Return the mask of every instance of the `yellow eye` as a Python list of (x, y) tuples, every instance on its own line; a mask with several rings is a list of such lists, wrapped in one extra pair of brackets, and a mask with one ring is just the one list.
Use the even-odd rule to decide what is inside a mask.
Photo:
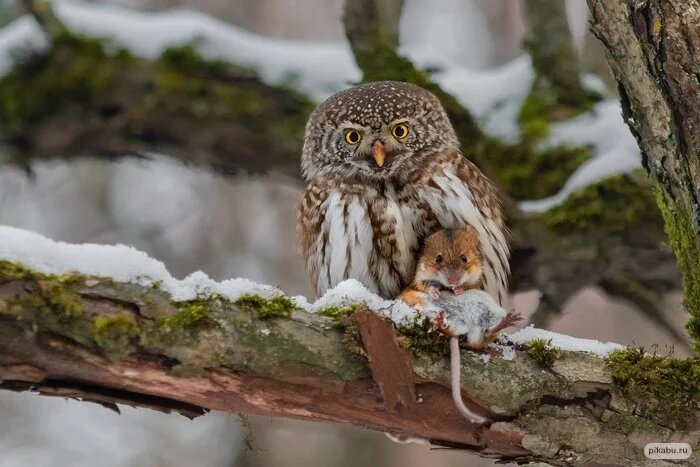
[(348, 144), (352, 145), (356, 145), (357, 144), (361, 141), (362, 137), (361, 133), (356, 130), (350, 129), (345, 131), (345, 140)]
[(393, 136), (397, 138), (398, 139), (403, 139), (408, 136), (409, 132), (409, 127), (405, 124), (398, 124), (393, 127), (392, 132)]

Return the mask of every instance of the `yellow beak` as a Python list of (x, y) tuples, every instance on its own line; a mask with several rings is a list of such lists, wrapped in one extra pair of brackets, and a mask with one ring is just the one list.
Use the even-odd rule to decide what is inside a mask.
[(379, 141), (374, 141), (372, 148), (373, 156), (377, 165), (381, 168), (384, 164), (386, 155), (383, 144)]

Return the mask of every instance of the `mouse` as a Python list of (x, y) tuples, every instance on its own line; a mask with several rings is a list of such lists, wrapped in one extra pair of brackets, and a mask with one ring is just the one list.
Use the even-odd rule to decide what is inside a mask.
[(473, 226), (467, 228), (440, 230), (430, 235), (425, 239), (423, 248), (418, 260), (414, 278), (410, 285), (402, 292), (399, 298), (432, 318), (441, 331), (449, 337), (452, 396), (457, 410), (469, 421), (480, 424), (487, 423), (487, 419), (466, 407), (461, 396), (460, 363), (460, 336), (464, 339), (466, 347), (473, 349), (483, 349), (496, 339), (500, 331), (520, 321), (522, 317), (517, 312), (504, 310), (491, 295), (482, 290), (483, 260), (477, 231)]

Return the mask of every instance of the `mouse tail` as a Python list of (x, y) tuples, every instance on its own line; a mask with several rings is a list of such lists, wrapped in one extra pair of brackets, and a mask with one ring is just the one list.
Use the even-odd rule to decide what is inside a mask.
[(457, 337), (450, 337), (450, 352), (452, 397), (457, 410), (469, 421), (473, 423), (482, 424), (486, 423), (489, 420), (475, 413), (464, 404), (461, 394), (461, 386), (460, 367), (461, 363), (460, 358), (460, 354), (459, 341)]

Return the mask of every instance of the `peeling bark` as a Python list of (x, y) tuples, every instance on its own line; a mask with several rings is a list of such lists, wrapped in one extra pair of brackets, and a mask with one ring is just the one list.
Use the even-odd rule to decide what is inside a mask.
[[(567, 352), (546, 371), (520, 350), (512, 361), (494, 355), (488, 363), (477, 353), (462, 351), (462, 390), (465, 401), (491, 421), (482, 427), (468, 422), (454, 409), (449, 386), (449, 363), (443, 352), (415, 354), (408, 368), (401, 361), (410, 362), (398, 345), (380, 346), (378, 341), (396, 342), (390, 327), (373, 315), (359, 313), (356, 319), (369, 361), (359, 356), (345, 336), (349, 331), (328, 318), (294, 309), (289, 316), (264, 319), (251, 306), (206, 298), (182, 304), (174, 303), (160, 290), (100, 278), (15, 275), (0, 275), (0, 388), (35, 391), (42, 394), (93, 401), (113, 409), (122, 404), (179, 412), (192, 418), (211, 409), (346, 424), (429, 439), (433, 444), (452, 447), (503, 460), (541, 461), (556, 465), (578, 464), (588, 461), (617, 465), (639, 465), (644, 459), (641, 448), (651, 440), (695, 441), (699, 435), (698, 425), (688, 430), (672, 430), (640, 416), (611, 382), (611, 374), (604, 361), (592, 355)], [(396, 371), (376, 359), (396, 359)]]

